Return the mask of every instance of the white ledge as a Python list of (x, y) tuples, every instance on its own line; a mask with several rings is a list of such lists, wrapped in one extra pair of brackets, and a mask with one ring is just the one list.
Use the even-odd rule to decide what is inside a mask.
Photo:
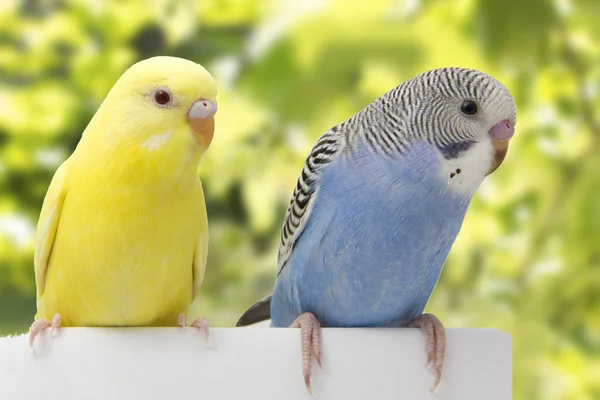
[[(261, 399), (310, 400), (301, 374), (299, 329), (283, 329), (212, 328), (210, 346), (204, 346), (202, 334), (191, 328), (62, 328), (53, 339), (47, 331), (37, 338), (34, 351), (29, 348), (27, 336), (0, 338), (0, 399), (63, 399)], [(495, 329), (447, 329), (448, 343), (442, 380), (439, 387), (432, 393), (433, 375), (425, 368), (424, 337), (418, 329), (348, 329), (330, 328), (323, 330), (323, 369), (313, 366), (313, 399), (332, 400), (369, 400), (373, 399), (414, 400), (428, 399), (477, 400), (506, 400), (512, 398), (511, 335)]]

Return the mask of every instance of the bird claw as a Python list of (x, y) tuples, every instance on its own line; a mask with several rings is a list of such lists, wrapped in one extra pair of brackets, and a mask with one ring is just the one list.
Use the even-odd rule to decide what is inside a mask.
[[(189, 327), (194, 327), (199, 329), (204, 335), (205, 344), (210, 344), (210, 334), (209, 323), (206, 317), (198, 317)], [(179, 326), (184, 328), (187, 327), (187, 318), (184, 314), (180, 314), (178, 320)]]
[(425, 335), (426, 343), (427, 361), (426, 366), (432, 365), (436, 379), (431, 391), (432, 392), (437, 388), (441, 380), (446, 344), (446, 336), (445, 329), (441, 321), (432, 314), (424, 313), (410, 322), (407, 326), (419, 328)]
[(314, 354), (317, 364), (322, 368), (321, 335), (321, 330), (319, 322), (312, 313), (303, 313), (290, 326), (290, 328), (301, 328), (302, 366), (305, 384), (305, 385), (310, 395), (312, 395), (311, 380), (312, 354)]
[(198, 328), (202, 333), (203, 331), (204, 335), (205, 342), (207, 345), (210, 341), (209, 324), (207, 318), (203, 317), (199, 317), (191, 324), (191, 328), (192, 327)]
[(33, 348), (34, 340), (44, 329), (51, 328), (50, 336), (55, 338), (58, 327), (61, 325), (61, 314), (56, 313), (53, 317), (51, 322), (43, 318), (39, 318), (34, 321), (31, 326), (29, 332), (29, 346)]
[(178, 320), (178, 325), (183, 328), (187, 327), (187, 319), (186, 315), (182, 313), (182, 314), (179, 315)]

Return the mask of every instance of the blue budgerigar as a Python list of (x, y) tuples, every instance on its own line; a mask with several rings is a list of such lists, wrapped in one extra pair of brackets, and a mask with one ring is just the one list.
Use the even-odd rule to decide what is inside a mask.
[(445, 330), (438, 318), (423, 311), (461, 226), (472, 196), (486, 176), (498, 168), (506, 154), (516, 121), (516, 105), (508, 89), (493, 77), (475, 70), (460, 68), (444, 68), (426, 72), (413, 78), (377, 99), (353, 117), (327, 131), (318, 141), (307, 158), (296, 186), (284, 221), (278, 257), (278, 277), (273, 294), (254, 304), (240, 319), (237, 325), (242, 326), (271, 318), (271, 327), (301, 327), (303, 372), (309, 391), (312, 354), (320, 364), (320, 327), (419, 327), (426, 336), (428, 362), (432, 363), (436, 376), (434, 389), (440, 381), (445, 349)]

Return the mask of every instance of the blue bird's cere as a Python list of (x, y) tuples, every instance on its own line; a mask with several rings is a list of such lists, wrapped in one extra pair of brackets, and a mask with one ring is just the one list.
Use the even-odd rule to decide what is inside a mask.
[(411, 79), (377, 99), (351, 118), (327, 131), (317, 142), (304, 164), (284, 220), (279, 250), (277, 280), (273, 294), (254, 304), (240, 319), (237, 325), (242, 326), (271, 318), (272, 327), (301, 327), (304, 378), (310, 391), (311, 354), (320, 362), (320, 327), (419, 327), (427, 337), (427, 354), (436, 374), (435, 388), (440, 381), (445, 347), (445, 330), (438, 318), (423, 311), (438, 279), (451, 247), (460, 229), (471, 198), (486, 176), (496, 170), (504, 160), (516, 121), (516, 105), (508, 89), (493, 77), (475, 70), (460, 68), (444, 68), (426, 72)]

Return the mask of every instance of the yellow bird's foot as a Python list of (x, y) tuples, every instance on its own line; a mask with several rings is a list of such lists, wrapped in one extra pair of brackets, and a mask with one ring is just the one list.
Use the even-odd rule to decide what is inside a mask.
[(301, 328), (302, 368), (306, 387), (310, 395), (312, 395), (311, 382), (312, 355), (314, 355), (318, 365), (322, 368), (321, 355), (321, 329), (320, 324), (313, 314), (308, 312), (300, 315), (290, 326), (290, 328)]
[(50, 327), (52, 328), (51, 337), (53, 337), (55, 333), (57, 328), (60, 327), (61, 321), (61, 315), (57, 313), (53, 316), (52, 322), (48, 322), (46, 319), (42, 318), (36, 319), (31, 326), (29, 332), (29, 344), (32, 348), (36, 336), (44, 330)]
[(409, 323), (408, 326), (420, 328), (425, 335), (426, 341), (426, 345), (427, 361), (426, 366), (432, 364), (436, 380), (431, 390), (432, 392), (436, 389), (440, 382), (441, 378), (446, 346), (446, 336), (445, 329), (441, 321), (432, 314), (424, 313)]
[[(189, 327), (194, 327), (199, 329), (204, 335), (205, 343), (208, 344), (210, 340), (209, 329), (209, 323), (206, 317), (198, 317)], [(183, 314), (179, 314), (179, 327), (187, 327), (187, 317)]]
[(194, 327), (199, 329), (200, 331), (204, 333), (205, 344), (206, 343), (208, 344), (210, 340), (209, 329), (209, 323), (206, 317), (198, 317), (191, 325), (191, 327)]

